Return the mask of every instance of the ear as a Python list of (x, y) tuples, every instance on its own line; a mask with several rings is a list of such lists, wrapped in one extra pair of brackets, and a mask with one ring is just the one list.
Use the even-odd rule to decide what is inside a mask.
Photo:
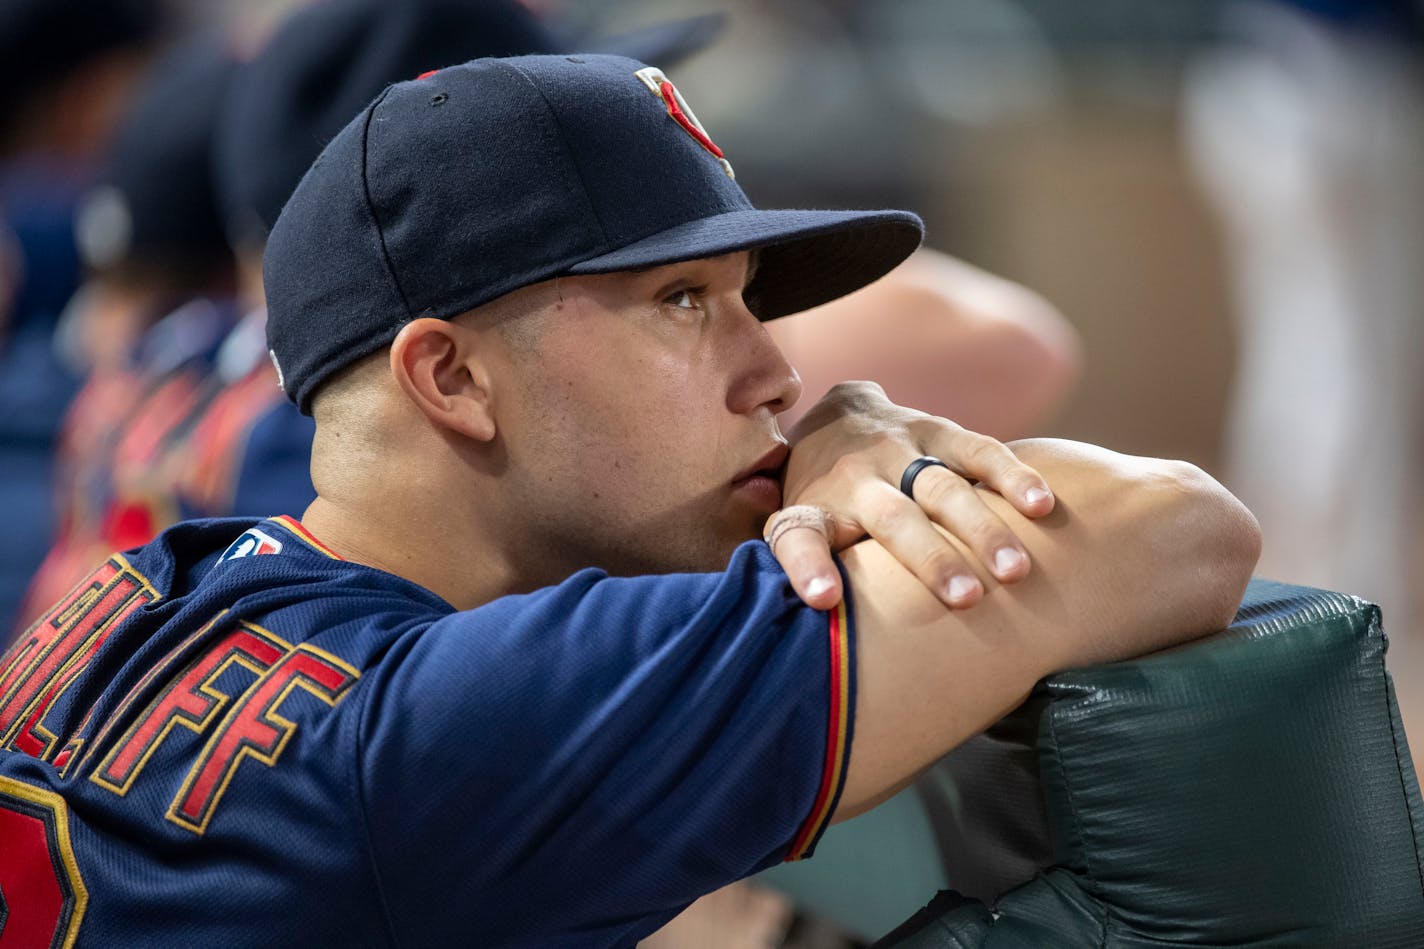
[(394, 377), (409, 400), (434, 424), (480, 441), (494, 439), (496, 428), (491, 406), (489, 374), (477, 350), (475, 333), (458, 324), (434, 318), (421, 318), (404, 325), (391, 345), (390, 366)]

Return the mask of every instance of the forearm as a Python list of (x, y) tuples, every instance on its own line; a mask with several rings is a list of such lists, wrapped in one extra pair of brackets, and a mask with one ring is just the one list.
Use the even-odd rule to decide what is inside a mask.
[(947, 611), (878, 545), (862, 544), (843, 554), (857, 622), (859, 679), (854, 746), (842, 817), (858, 812), (912, 774), (1012, 709), (1044, 674), (1075, 666), (1115, 660), (1163, 648), (1220, 629), (1230, 621), (1255, 562), (1260, 542), (1254, 519), (1232, 496), (1200, 470), (1185, 463), (1132, 457), (1069, 441), (1035, 440), (1013, 444), (1014, 452), (1045, 475), (1059, 500), (1053, 514), (1032, 520), (1017, 515), (1001, 498), (986, 498), (1013, 526), (1035, 558), (1032, 574), (1015, 585), (1001, 586), (984, 574), (986, 597), (970, 611)]
[[(1033, 439), (1011, 444), (1016, 454), (1040, 470), (1054, 487), (1059, 503), (1052, 517), (1024, 524), (1024, 540), (1051, 586), (1065, 587), (1057, 604), (1070, 635), (1054, 637), (1053, 670), (1071, 666), (1115, 660), (1152, 651), (1222, 628), (1232, 619), (1260, 552), (1260, 530), (1252, 514), (1216, 480), (1187, 462), (1123, 455), (1090, 445), (1053, 439)], [(1034, 587), (1000, 591), (1008, 598), (1022, 594), (1025, 605), (1046, 598)], [(990, 499), (1000, 510), (1007, 510), (1002, 501)]]

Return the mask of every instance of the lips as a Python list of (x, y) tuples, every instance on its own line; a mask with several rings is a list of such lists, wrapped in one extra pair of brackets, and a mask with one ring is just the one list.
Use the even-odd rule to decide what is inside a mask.
[(783, 468), (789, 455), (789, 447), (784, 443), (779, 443), (733, 479), (734, 483), (744, 482), (754, 477), (766, 477), (780, 483)]
[(747, 507), (763, 517), (771, 514), (782, 506), (783, 500), (781, 485), (783, 471), (790, 449), (783, 443), (779, 443), (741, 472), (731, 483), (730, 488), (739, 505)]

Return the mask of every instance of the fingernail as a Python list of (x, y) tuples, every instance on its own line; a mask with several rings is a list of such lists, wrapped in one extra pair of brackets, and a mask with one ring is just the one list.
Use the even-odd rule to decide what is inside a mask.
[(1037, 487), (1031, 487), (1025, 493), (1025, 499), (1028, 504), (1036, 504), (1049, 498), (1050, 494), (1047, 490)]
[(975, 594), (979, 588), (979, 581), (975, 578), (959, 575), (951, 578), (948, 587), (949, 600), (956, 602), (961, 601)]
[(829, 591), (833, 586), (832, 581), (824, 577), (816, 577), (809, 582), (807, 586), (807, 596), (811, 598), (816, 598)]
[(1024, 555), (1018, 550), (1011, 547), (1002, 547), (996, 551), (994, 559), (996, 572), (1000, 574), (1009, 574), (1020, 568), (1024, 561)]

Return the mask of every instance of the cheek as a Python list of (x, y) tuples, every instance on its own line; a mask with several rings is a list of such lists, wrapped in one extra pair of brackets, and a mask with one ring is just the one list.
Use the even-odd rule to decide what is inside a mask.
[(721, 457), (721, 444), (728, 419), (721, 388), (697, 363), (669, 360), (664, 364), (654, 366), (648, 377), (650, 381), (639, 400), (645, 428), (640, 440), (649, 445), (671, 465), (678, 466), (685, 481), (706, 481), (708, 477), (718, 474)]
[(636, 507), (661, 509), (691, 500), (728, 476), (721, 446), (725, 421), (724, 393), (704, 361), (675, 347), (647, 347), (635, 352), (645, 340), (629, 337), (616, 346), (591, 345), (585, 336), (578, 344), (544, 349), (545, 362), (522, 375), (520, 411), (524, 435), (537, 441), (526, 445), (532, 464), (529, 474), (552, 487), (554, 481), (579, 488), (585, 499), (624, 510)]
[(722, 480), (720, 415), (706, 393), (682, 366), (672, 371), (643, 374), (644, 383), (627, 397), (601, 403), (585, 403), (578, 408), (585, 438), (579, 448), (599, 466), (592, 469), (611, 495), (623, 496), (652, 511), (685, 505)]

